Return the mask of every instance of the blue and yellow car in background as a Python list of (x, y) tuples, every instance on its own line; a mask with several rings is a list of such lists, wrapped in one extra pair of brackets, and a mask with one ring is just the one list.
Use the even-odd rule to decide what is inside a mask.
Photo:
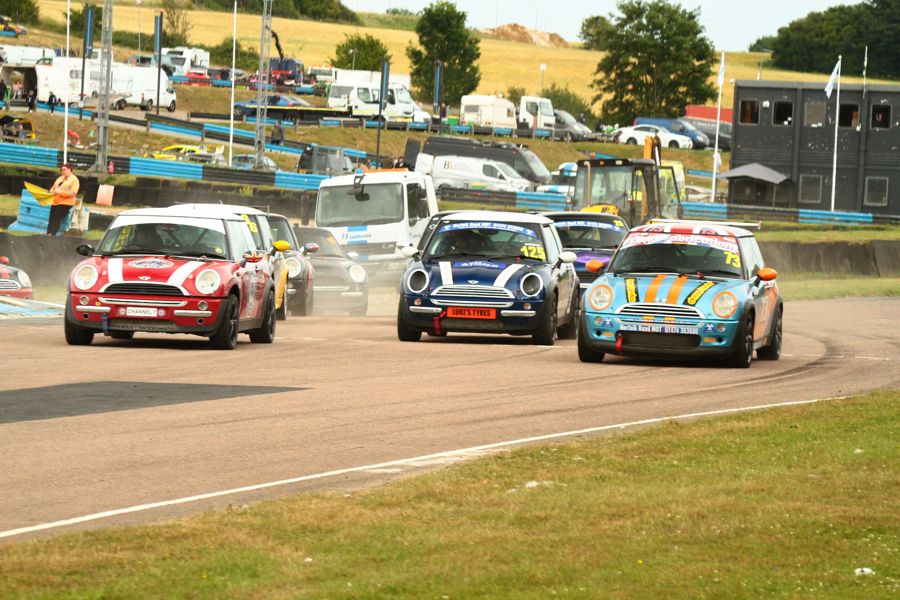
[[(781, 357), (783, 306), (775, 280), (777, 273), (766, 266), (753, 233), (745, 228), (730, 224), (689, 221), (660, 220), (632, 229), (622, 242), (604, 274), (598, 278), (584, 294), (578, 338), (578, 355), (582, 362), (600, 362), (605, 354), (685, 358), (692, 357), (724, 360), (734, 367), (750, 367), (754, 349), (759, 359), (776, 360)], [(599, 269), (601, 265), (596, 263), (588, 266)]]

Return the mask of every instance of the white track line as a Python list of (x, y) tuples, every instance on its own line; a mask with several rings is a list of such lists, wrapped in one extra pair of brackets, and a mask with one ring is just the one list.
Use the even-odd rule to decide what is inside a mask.
[(774, 403), (745, 407), (684, 414), (674, 416), (654, 418), (530, 437), (455, 450), (440, 452), (416, 457), (342, 469), (258, 484), (116, 509), (4, 531), (0, 531), (0, 538), (4, 538), (84, 523), (127, 514), (146, 511), (203, 500), (349, 474), (367, 471), (377, 471), (399, 466), (412, 466), (442, 458), (453, 458), (462, 459), (486, 451), (532, 443), (612, 430), (695, 418), (753, 411), (771, 408), (806, 405), (824, 401), (844, 399), (848, 396), (830, 398)]

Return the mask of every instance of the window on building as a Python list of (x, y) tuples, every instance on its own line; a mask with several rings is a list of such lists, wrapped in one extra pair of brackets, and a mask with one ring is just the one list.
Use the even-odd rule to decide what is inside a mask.
[(821, 127), (824, 125), (826, 112), (826, 103), (821, 100), (806, 100), (804, 108), (804, 126), (809, 127)]
[(793, 102), (774, 102), (773, 119), (773, 125), (780, 126), (789, 126), (793, 124)]
[(872, 106), (872, 113), (871, 128), (876, 129), (886, 129), (890, 128), (891, 116), (891, 106), (884, 104)]
[(855, 128), (859, 123), (859, 104), (842, 104), (840, 106), (838, 118), (838, 123), (839, 127), (850, 128)]
[(887, 177), (867, 177), (865, 187), (864, 205), (873, 206), (887, 206), (888, 200), (888, 185), (889, 181)]
[(822, 197), (822, 175), (801, 175), (799, 185), (799, 197), (798, 201), (802, 203), (812, 203), (817, 204), (821, 203)]
[(740, 104), (740, 123), (745, 124), (758, 124), (759, 120), (759, 103), (755, 100), (742, 100)]

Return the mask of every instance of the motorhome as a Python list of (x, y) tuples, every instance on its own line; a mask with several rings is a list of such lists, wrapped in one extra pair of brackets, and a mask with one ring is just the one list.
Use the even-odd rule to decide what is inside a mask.
[(510, 166), (502, 162), (490, 159), (460, 156), (443, 156), (437, 157), (420, 153), (415, 164), (415, 171), (431, 176), (438, 193), (447, 188), (470, 189), (513, 192), (528, 191), (532, 186), (528, 180), (522, 177)]
[(552, 103), (549, 99), (540, 97), (530, 96), (522, 96), (519, 103), (518, 112), (518, 123), (521, 128), (532, 129), (553, 129), (556, 119)]
[[(336, 77), (330, 88), (327, 104), (329, 108), (349, 109), (353, 117), (373, 117), (379, 115), (380, 83), (381, 72), (335, 69)], [(382, 113), (383, 117), (388, 120), (410, 120), (420, 122), (430, 122), (430, 114), (421, 110), (412, 98), (409, 89), (410, 76), (406, 75), (391, 75), (389, 79), (388, 94)]]
[(515, 106), (510, 100), (496, 96), (472, 94), (461, 97), (460, 124), (471, 124), (477, 126), (497, 128), (510, 128), (514, 129), (517, 127)]
[[(161, 48), (162, 57), (169, 56), (169, 61), (174, 69), (174, 74), (184, 76), (193, 68), (208, 68), (210, 65), (210, 55), (209, 51), (199, 48), (191, 48), (181, 46), (173, 48)], [(163, 58), (163, 67), (167, 59)]]
[(357, 252), (361, 263), (370, 275), (399, 279), (408, 261), (400, 253), (400, 249), (418, 243), (431, 216), (437, 212), (437, 201), (431, 176), (405, 170), (386, 170), (366, 172), (330, 178), (322, 182), (318, 192), (315, 217), (316, 225), (329, 230), (345, 250)]

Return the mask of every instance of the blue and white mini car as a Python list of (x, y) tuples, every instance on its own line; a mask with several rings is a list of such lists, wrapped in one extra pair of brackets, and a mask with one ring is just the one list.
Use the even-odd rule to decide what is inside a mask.
[(681, 357), (705, 357), (725, 359), (734, 367), (749, 367), (754, 349), (759, 359), (776, 360), (781, 356), (783, 306), (775, 280), (777, 272), (765, 266), (756, 240), (750, 231), (730, 224), (689, 221), (657, 221), (633, 229), (621, 243), (605, 274), (598, 278), (584, 294), (578, 340), (579, 359), (585, 362), (600, 362), (606, 354)]
[(578, 280), (573, 265), (575, 254), (563, 250), (552, 220), (540, 215), (486, 211), (463, 211), (443, 215), (430, 227), (421, 250), (411, 246), (403, 249), (402, 254), (414, 258), (402, 277), (397, 326), (400, 341), (418, 341), (423, 332), (440, 337), (448, 332), (501, 333), (516, 335), (531, 335), (535, 344), (552, 345), (557, 337), (574, 337), (577, 322)]

